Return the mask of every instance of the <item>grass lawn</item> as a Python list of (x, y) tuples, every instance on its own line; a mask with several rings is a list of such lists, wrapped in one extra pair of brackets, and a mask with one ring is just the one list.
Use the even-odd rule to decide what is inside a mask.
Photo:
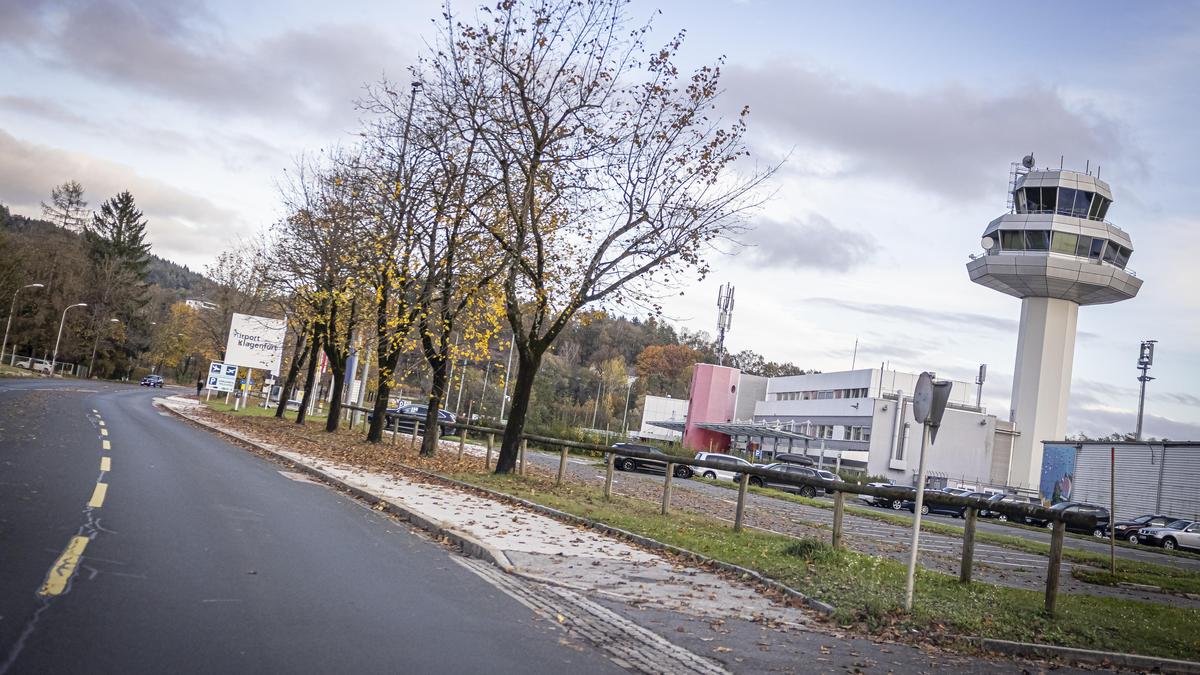
[(600, 489), (570, 484), (556, 488), (551, 480), (534, 476), (499, 476), (489, 473), (456, 474), (458, 479), (517, 496), (755, 570), (836, 607), (835, 620), (843, 624), (860, 624), (875, 632), (903, 631), (908, 628), (1195, 660), (1200, 652), (1200, 611), (1160, 604), (1080, 595), (1059, 595), (1057, 617), (1043, 614), (1043, 593), (976, 583), (964, 587), (955, 577), (925, 570), (918, 573), (916, 606), (911, 616), (901, 611), (906, 567), (899, 561), (831, 548), (823, 541), (796, 538), (749, 529), (735, 534), (726, 523), (704, 516), (681, 512), (663, 518), (655, 504), (620, 496), (606, 502)]

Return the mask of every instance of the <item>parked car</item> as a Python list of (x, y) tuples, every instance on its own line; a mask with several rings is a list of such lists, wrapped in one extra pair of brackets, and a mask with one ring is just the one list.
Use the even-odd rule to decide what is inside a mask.
[(915, 489), (910, 486), (887, 483), (872, 483), (871, 485), (882, 487), (887, 487), (905, 490), (911, 496), (904, 498), (894, 498), (876, 497), (868, 502), (874, 506), (896, 510), (901, 510), (907, 501), (913, 496), (915, 496)]
[[(656, 459), (648, 459), (640, 457), (626, 456), (616, 453), (614, 460), (614, 464), (617, 469), (624, 471), (644, 471), (656, 473), (665, 473), (668, 462), (673, 458), (654, 446), (623, 443), (616, 443), (612, 447), (619, 449), (631, 449), (654, 454)], [(693, 474), (691, 467), (681, 464), (676, 464), (673, 475), (678, 478), (690, 478)]]
[(15, 367), (20, 368), (30, 369), (32, 366), (32, 358), (27, 358), (25, 359), (18, 359), (14, 361), (12, 365)]
[[(695, 460), (709, 460), (724, 461), (736, 463), (740, 466), (754, 466), (752, 463), (742, 458), (727, 454), (717, 453), (698, 452), (695, 456)], [(730, 471), (719, 469), (705, 468), (701, 468), (697, 471), (702, 477), (712, 479), (733, 480), (737, 473), (736, 471)]]
[[(751, 475), (748, 481), (751, 486), (775, 488), (807, 497), (815, 497), (819, 488), (809, 485), (798, 485), (782, 482), (777, 479)], [(790, 463), (776, 462), (762, 468), (781, 471), (800, 477), (820, 478), (815, 469)], [(735, 480), (740, 482), (741, 474), (736, 474)]]
[(804, 466), (815, 466), (816, 462), (810, 457), (801, 454), (793, 453), (779, 453), (774, 456), (775, 463), (783, 463), (794, 464)]
[(959, 496), (966, 496), (972, 493), (971, 491), (963, 488), (947, 487), (943, 487), (940, 491)]
[[(1110, 518), (1108, 510), (1100, 506), (1076, 502), (1062, 502), (1052, 506), (1050, 510), (1068, 513), (1080, 513), (1095, 516), (1095, 523), (1092, 527), (1070, 523), (1066, 526), (1068, 531), (1084, 534), (1092, 534), (1097, 537), (1103, 537), (1107, 531)], [(1026, 524), (1047, 527), (1052, 527), (1053, 521), (1039, 519), (1026, 516), (1024, 520)]]
[[(1030, 502), (1018, 498), (1002, 494), (994, 494), (989, 499), (990, 502), (997, 505), (1001, 503), (1025, 504)], [(989, 509), (985, 514), (982, 512), (980, 513), (986, 517), (995, 518), (1001, 522), (1006, 522), (1010, 519), (1008, 514)]]
[[(819, 477), (831, 481), (840, 481), (841, 479), (835, 474), (829, 471), (821, 469), (814, 469)], [(825, 494), (832, 494), (836, 491), (831, 488), (825, 488)]]
[[(419, 432), (428, 411), (428, 406), (423, 404), (408, 404), (387, 410), (388, 419), (385, 428), (390, 430), (394, 427), (397, 432), (403, 431), (412, 432), (415, 423)], [(455, 430), (457, 422), (456, 416), (451, 412), (444, 410), (438, 410), (438, 418), (440, 435), (449, 435)], [(369, 424), (373, 419), (373, 413), (367, 413), (367, 420)]]
[[(1156, 514), (1147, 514), (1125, 521), (1118, 521), (1112, 525), (1115, 530), (1116, 538), (1125, 540), (1133, 544), (1139, 543), (1138, 534), (1139, 529), (1164, 527), (1177, 519), (1171, 516)], [(1110, 532), (1106, 530), (1105, 535), (1109, 536)]]
[(1162, 527), (1142, 528), (1137, 533), (1139, 543), (1143, 544), (1160, 546), (1167, 550), (1186, 549), (1200, 549), (1200, 521), (1180, 520), (1173, 521)]
[[(884, 506), (886, 499), (866, 494), (859, 494), (857, 498), (872, 506)], [(892, 484), (881, 482), (872, 482), (867, 484), (869, 487), (888, 487)]]
[[(965, 510), (965, 507), (931, 503), (928, 499), (930, 495), (943, 494), (950, 494), (956, 496), (964, 496), (944, 490), (930, 489), (925, 491), (925, 499), (923, 499), (921, 510), (922, 515), (927, 515), (931, 513), (947, 515), (962, 518)], [(915, 512), (915, 500), (905, 500), (904, 507), (911, 512)]]
[(39, 361), (32, 364), (32, 370), (36, 372), (50, 373), (52, 370), (52, 364), (47, 362)]
[(140, 386), (144, 386), (160, 388), (164, 387), (164, 381), (162, 377), (154, 374), (141, 377)]
[[(993, 502), (1000, 501), (1004, 496), (1003, 494), (989, 493), (985, 492), (973, 491), (960, 496), (969, 497), (967, 498), (984, 500), (988, 502)], [(976, 514), (980, 517), (994, 517), (1000, 514), (993, 513), (985, 508), (981, 507)]]

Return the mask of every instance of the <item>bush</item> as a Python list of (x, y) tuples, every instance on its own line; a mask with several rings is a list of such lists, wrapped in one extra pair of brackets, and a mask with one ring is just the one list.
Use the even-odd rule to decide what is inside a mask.
[(797, 557), (812, 561), (823, 558), (829, 554), (832, 550), (831, 546), (820, 540), (809, 537), (797, 539), (784, 547), (783, 552), (785, 555)]

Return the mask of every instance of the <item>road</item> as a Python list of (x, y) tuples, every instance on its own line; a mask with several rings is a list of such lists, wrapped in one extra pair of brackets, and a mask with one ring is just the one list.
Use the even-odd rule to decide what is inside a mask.
[(113, 384), (38, 380), (0, 380), (0, 611), (0, 673), (87, 672), (619, 672), (616, 666), (591, 646), (564, 639), (564, 633), (507, 594), (451, 560), (452, 552), (338, 493), (280, 471), (280, 467), (153, 408), (155, 391)]

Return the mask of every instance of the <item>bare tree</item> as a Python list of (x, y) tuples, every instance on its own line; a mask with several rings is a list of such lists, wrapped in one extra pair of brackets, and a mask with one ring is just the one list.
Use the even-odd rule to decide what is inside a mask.
[(78, 181), (71, 180), (51, 189), (51, 203), (42, 202), (41, 207), (45, 218), (66, 230), (77, 232), (83, 231), (88, 222), (89, 212), (87, 208), (87, 202), (84, 198), (85, 189)]
[(709, 65), (682, 75), (672, 60), (683, 40), (681, 35), (648, 54), (643, 43), (650, 25), (629, 25), (625, 0), (548, 0), (540, 2), (506, 2), (481, 13), (474, 24), (445, 13), (445, 28), (430, 58), (464, 92), (455, 111), (460, 125), (476, 131), (498, 198), (500, 215), (485, 224), (505, 258), (504, 309), (515, 339), (519, 367), (513, 390), (513, 400), (496, 470), (505, 474), (513, 469), (541, 358), (578, 310), (590, 304), (656, 306), (657, 295), (686, 277), (706, 275), (705, 251), (718, 239), (737, 231), (743, 212), (757, 204), (756, 189), (772, 171), (734, 172), (734, 162), (748, 154), (743, 143), (747, 110), (728, 122), (715, 113), (720, 68)]

